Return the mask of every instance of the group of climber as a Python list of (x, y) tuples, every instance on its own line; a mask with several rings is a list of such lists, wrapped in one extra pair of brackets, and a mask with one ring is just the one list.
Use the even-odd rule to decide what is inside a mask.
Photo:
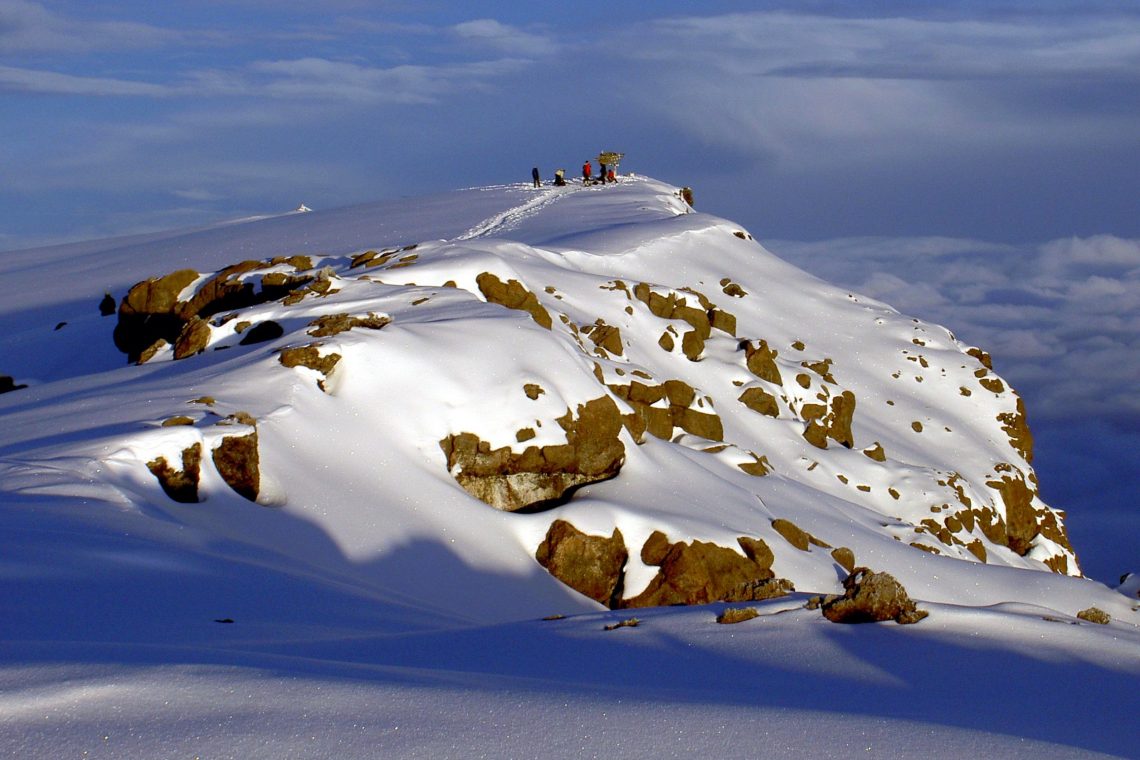
[[(617, 181), (615, 167), (599, 162), (600, 169), (598, 175), (594, 178), (591, 160), (585, 160), (582, 169), (582, 182), (583, 186), (598, 184), (614, 183)], [(565, 170), (560, 168), (555, 173), (553, 182), (554, 186), (565, 186), (567, 182), (565, 176)], [(533, 167), (532, 173), (533, 186), (537, 188), (542, 186), (541, 176), (538, 167)]]

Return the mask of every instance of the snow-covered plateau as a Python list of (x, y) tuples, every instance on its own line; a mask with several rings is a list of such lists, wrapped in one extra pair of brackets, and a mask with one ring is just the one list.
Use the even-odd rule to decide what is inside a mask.
[(1131, 586), (1115, 590), (1083, 577), (1061, 513), (1038, 497), (1025, 404), (993, 370), (988, 354), (938, 327), (804, 273), (769, 253), (737, 224), (692, 209), (678, 187), (632, 175), (610, 186), (494, 186), (334, 210), (297, 212), (212, 227), (0, 254), (0, 532), (0, 747), (16, 758), (103, 757), (1055, 757), (1140, 756), (1134, 725), (1140, 676), (1140, 604)]

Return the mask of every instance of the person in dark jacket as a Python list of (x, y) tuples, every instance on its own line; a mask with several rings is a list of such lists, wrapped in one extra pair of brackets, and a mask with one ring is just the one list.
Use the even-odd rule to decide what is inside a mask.
[(532, 170), (532, 174), (533, 186), (536, 188), (541, 187), (541, 183), (540, 174), (538, 167), (534, 167)]

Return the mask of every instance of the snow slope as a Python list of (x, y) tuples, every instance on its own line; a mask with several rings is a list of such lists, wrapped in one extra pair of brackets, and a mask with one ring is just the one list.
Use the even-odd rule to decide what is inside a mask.
[[(0, 396), (0, 511), (4, 548), (0, 734), (18, 757), (187, 755), (244, 757), (294, 755), (474, 756), (706, 754), (821, 757), (866, 750), (877, 756), (1134, 754), (1131, 723), (1140, 657), (1136, 601), (1082, 577), (1059, 514), (1038, 499), (1018, 397), (950, 332), (820, 281), (773, 257), (734, 223), (692, 211), (670, 185), (632, 176), (610, 187), (492, 187), (351, 208), (248, 220), (209, 229), (0, 254), (1, 371), (26, 387)], [(795, 585), (796, 594), (755, 604), (760, 617), (730, 627), (712, 622), (722, 605), (637, 610), (641, 625), (606, 632), (602, 626), (630, 618), (563, 585), (534, 558), (555, 519), (597, 536), (619, 531), (629, 552), (620, 593), (632, 600), (659, 572), (639, 552), (652, 533), (735, 548), (742, 535), (771, 547), (773, 573)], [(571, 440), (558, 420), (601, 398), (626, 416), (617, 476), (576, 489), (550, 509), (510, 513), (483, 503), (461, 487), (442, 442), (466, 433), (514, 454)], [(202, 315), (203, 347), (180, 359), (168, 344), (137, 365), (115, 347), (116, 318), (95, 308), (106, 291), (121, 303), (132, 284), (187, 269), (176, 296), (187, 303), (227, 271), (254, 296)], [(846, 572), (831, 551), (844, 546), (860, 564), (895, 575), (930, 616), (916, 625), (837, 626), (803, 605), (809, 595), (839, 593)], [(257, 441), (256, 503), (234, 491), (209, 455), (237, 438)], [(170, 499), (152, 472), (155, 461), (188, 471), (185, 450), (204, 451), (192, 501)], [(652, 389), (665, 384), (678, 393), (637, 405), (634, 383)], [(778, 527), (787, 520), (815, 539), (800, 549)], [(491, 281), (530, 298), (505, 309)], [(243, 343), (254, 326), (274, 324), (279, 335)], [(1112, 616), (1107, 626), (1076, 618), (1090, 606)], [(363, 320), (341, 332), (320, 330), (332, 318)], [(286, 367), (282, 358), (300, 349), (308, 362)], [(628, 420), (657, 419), (656, 433)]]

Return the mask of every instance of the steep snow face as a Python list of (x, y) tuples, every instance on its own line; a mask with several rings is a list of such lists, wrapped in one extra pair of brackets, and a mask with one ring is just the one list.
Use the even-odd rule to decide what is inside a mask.
[[(837, 289), (773, 257), (736, 224), (691, 210), (672, 186), (633, 177), (607, 187), (488, 187), (427, 199), (257, 220), (186, 234), (5, 255), (0, 272), (17, 295), (0, 314), (11, 348), (0, 371), (29, 387), (1, 396), (0, 483), (12, 504), (43, 499), (182, 551), (203, 551), (361, 592), (385, 610), (387, 624), (502, 620), (598, 607), (547, 574), (534, 557), (556, 519), (596, 536), (619, 536), (627, 554), (613, 603), (636, 598), (660, 571), (646, 546), (656, 531), (672, 542), (710, 542), (740, 553), (759, 542), (772, 554), (766, 568), (801, 591), (835, 593), (851, 562), (894, 574), (917, 599), (977, 606), (1015, 600), (1042, 603), (1054, 587), (1025, 582), (1026, 576), (1080, 573), (1060, 515), (1038, 499), (1023, 406), (979, 349), (961, 345), (947, 329), (903, 316), (885, 304)], [(99, 317), (96, 306), (105, 289), (115, 290), (119, 316)]]

